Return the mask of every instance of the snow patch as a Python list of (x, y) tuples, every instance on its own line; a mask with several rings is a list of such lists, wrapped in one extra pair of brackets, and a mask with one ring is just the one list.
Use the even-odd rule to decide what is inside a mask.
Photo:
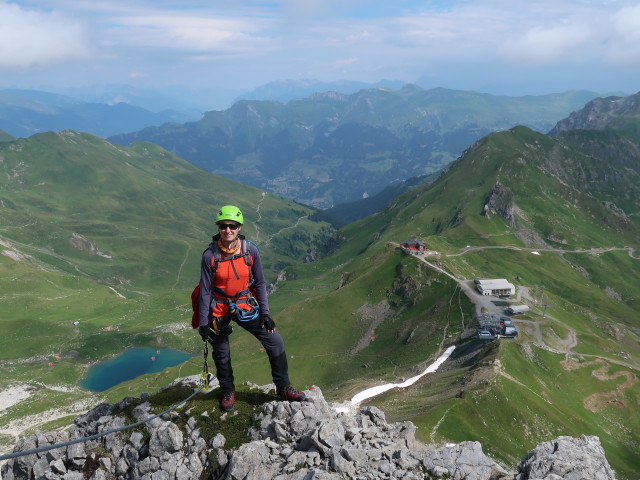
[(114, 292), (118, 297), (125, 299), (127, 297), (125, 297), (113, 288), (114, 287), (109, 286), (108, 288)]
[(442, 355), (425, 370), (417, 376), (412, 377), (401, 383), (395, 384), (395, 383), (376, 386), (365, 390), (352, 397), (351, 401), (333, 405), (332, 408), (339, 413), (352, 413), (359, 403), (367, 399), (385, 392), (394, 388), (405, 388), (412, 385), (425, 375), (437, 371), (441, 364), (448, 359), (455, 349), (455, 346), (449, 346)]

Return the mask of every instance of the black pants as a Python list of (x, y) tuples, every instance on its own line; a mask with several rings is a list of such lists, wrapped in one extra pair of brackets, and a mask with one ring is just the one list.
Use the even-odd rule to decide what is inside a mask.
[[(270, 362), (272, 378), (274, 383), (277, 387), (284, 387), (290, 385), (288, 374), (288, 364), (283, 339), (277, 330), (270, 333), (259, 326), (259, 319), (242, 322), (234, 322), (258, 339), (266, 351)], [(229, 335), (217, 335), (211, 334), (209, 338), (212, 346), (212, 356), (216, 367), (217, 377), (220, 383), (220, 387), (223, 392), (228, 392), (235, 391), (233, 371), (231, 363), (229, 339)]]

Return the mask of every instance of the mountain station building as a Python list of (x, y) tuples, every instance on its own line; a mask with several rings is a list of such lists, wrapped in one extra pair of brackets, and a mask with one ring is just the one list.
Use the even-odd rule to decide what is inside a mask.
[(401, 243), (400, 246), (405, 252), (412, 254), (422, 254), (429, 250), (424, 243), (416, 239), (411, 239)]
[(479, 293), (483, 295), (500, 296), (509, 296), (515, 294), (515, 286), (505, 279), (476, 279), (474, 282)]
[(530, 310), (529, 306), (525, 305), (511, 305), (513, 306), (509, 306), (506, 310), (506, 313), (510, 315), (515, 315), (528, 312)]

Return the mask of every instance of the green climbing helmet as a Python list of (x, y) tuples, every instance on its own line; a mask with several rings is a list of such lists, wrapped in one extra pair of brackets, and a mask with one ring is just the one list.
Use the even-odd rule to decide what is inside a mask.
[(216, 216), (215, 222), (217, 223), (223, 220), (229, 220), (234, 221), (242, 225), (244, 222), (242, 213), (238, 207), (231, 205), (227, 205), (222, 207), (221, 207)]

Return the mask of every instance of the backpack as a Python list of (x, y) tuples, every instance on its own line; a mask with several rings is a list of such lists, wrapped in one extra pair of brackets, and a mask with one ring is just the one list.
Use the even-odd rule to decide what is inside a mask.
[[(232, 256), (227, 257), (223, 257), (216, 243), (212, 249), (213, 253), (211, 262), (212, 280), (215, 275), (219, 262), (224, 261), (234, 260), (243, 256), (246, 264), (251, 267), (253, 263), (253, 260), (248, 250), (248, 241), (243, 238), (241, 241), (241, 245), (240, 252)], [(198, 329), (199, 325), (199, 306), (200, 284), (198, 283), (193, 290), (191, 294), (192, 314), (191, 325), (193, 329)], [(251, 277), (249, 284), (251, 289), (253, 281)], [(203, 255), (210, 247), (209, 247), (203, 251)], [(256, 245), (252, 242), (253, 245)]]

